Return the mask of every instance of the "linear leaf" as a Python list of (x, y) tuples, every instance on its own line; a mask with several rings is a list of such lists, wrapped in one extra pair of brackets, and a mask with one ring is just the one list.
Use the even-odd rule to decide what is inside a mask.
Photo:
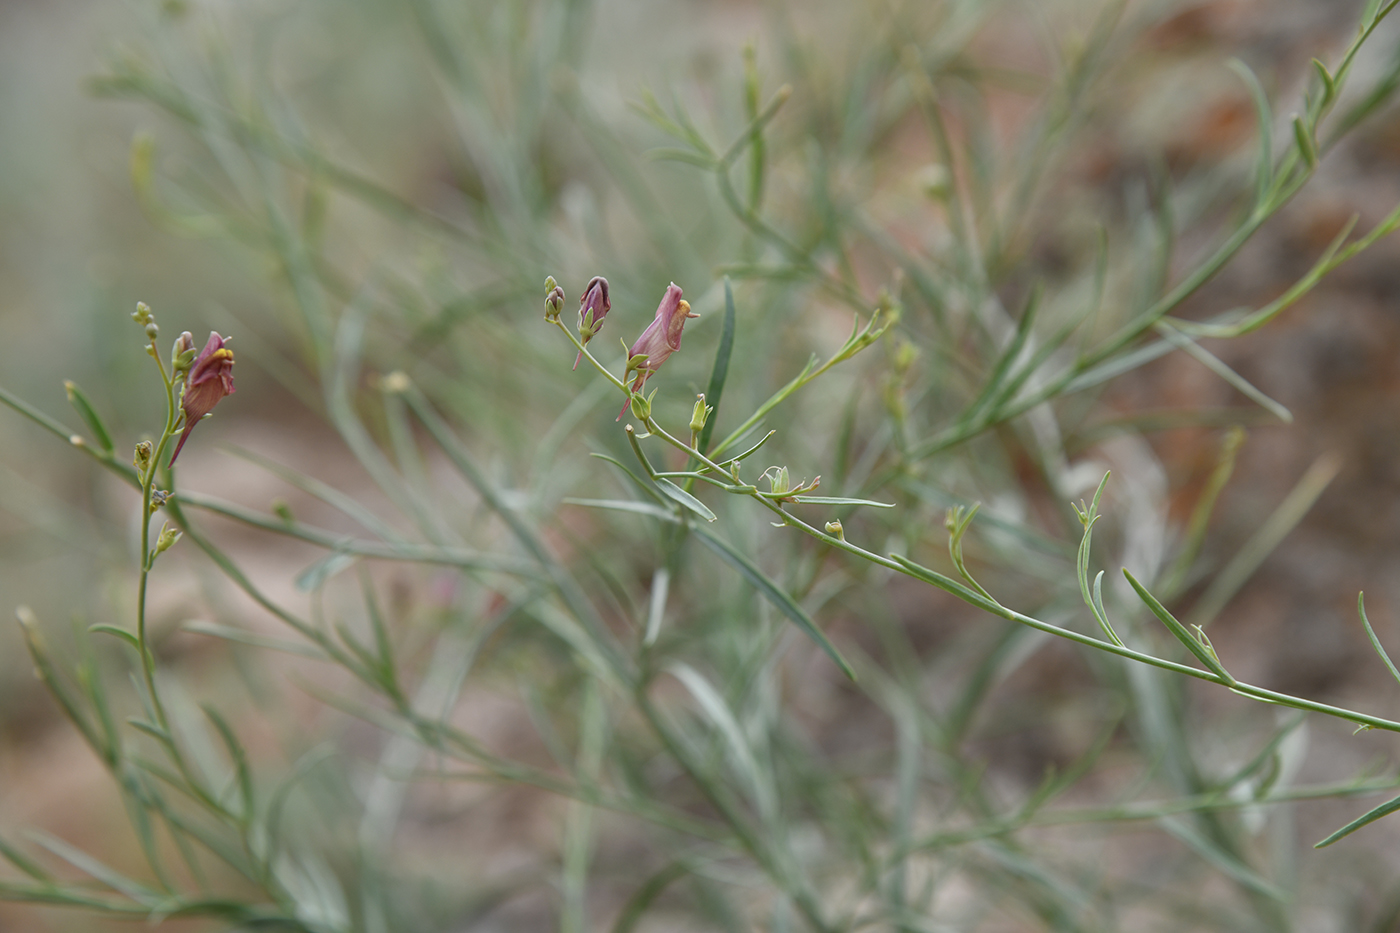
[(772, 604), (795, 624), (835, 662), (849, 679), (855, 682), (856, 676), (853, 669), (804, 611), (791, 597), (748, 558), (727, 542), (699, 526), (695, 526), (693, 530), (702, 542), (738, 571)]
[(181, 627), (186, 631), (255, 647), (322, 660), (329, 660), (324, 652), (310, 645), (258, 634), (222, 624), (192, 619)]
[(669, 480), (658, 476), (655, 481), (661, 492), (684, 507), (710, 522), (716, 521), (717, 517), (704, 503)]
[(888, 503), (871, 500), (855, 498), (799, 495), (792, 497), (794, 501), (801, 503), (831, 505), (842, 505), (865, 506), (884, 508), (894, 508), (896, 503)]
[(1123, 574), (1142, 600), (1158, 619), (1168, 628), (1170, 632), (1198, 658), (1204, 666), (1231, 684), (1235, 682), (1217, 659), (1145, 588), (1124, 567)]
[(730, 280), (726, 277), (724, 281), (725, 299), (725, 311), (720, 338), (709, 382), (706, 391), (706, 404), (714, 407), (698, 439), (698, 449), (703, 452), (707, 449), (720, 411), (720, 403), (724, 387), (727, 379), (728, 369), (733, 347), (736, 322), (736, 312)]
[(114, 443), (102, 420), (81, 389), (71, 381), (65, 381), (65, 388), (69, 402), (92, 433), (94, 438), (103, 450), (110, 453), (114, 450)]
[(1322, 848), (1330, 845), (1371, 823), (1400, 809), (1400, 797), (1397, 797), (1373, 809), (1330, 835), (1321, 841), (1315, 844), (1314, 848)]
[(308, 593), (318, 590), (331, 578), (352, 566), (359, 559), (356, 555), (341, 553), (332, 553), (307, 567), (295, 578), (294, 585), (299, 592)]
[(629, 500), (563, 498), (562, 503), (582, 507), (603, 509), (627, 512), (644, 515), (670, 522), (676, 522), (676, 517), (669, 511), (654, 504)]

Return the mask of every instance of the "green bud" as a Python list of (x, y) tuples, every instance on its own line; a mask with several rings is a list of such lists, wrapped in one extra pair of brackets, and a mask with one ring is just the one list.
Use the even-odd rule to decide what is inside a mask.
[(784, 466), (772, 466), (763, 475), (768, 478), (770, 485), (770, 492), (777, 495), (784, 495), (791, 491), (791, 485), (788, 469)]
[(545, 311), (545, 319), (549, 321), (557, 321), (561, 312), (565, 296), (564, 292), (558, 285), (553, 276), (548, 276), (545, 283), (546, 292)]
[(707, 421), (709, 414), (713, 411), (713, 407), (705, 404), (705, 395), (702, 393), (697, 396), (697, 400), (694, 406), (690, 425), (690, 429), (693, 433), (697, 433), (703, 430)]
[(146, 324), (144, 329), (147, 336), (152, 340), (158, 339), (159, 334), (159, 330), (156, 324), (153, 321)]
[(178, 529), (169, 527), (168, 523), (164, 523), (158, 537), (155, 548), (155, 554), (160, 554), (169, 549), (182, 537), (182, 532)]
[(842, 523), (838, 520), (834, 520), (826, 523), (825, 528), (826, 533), (842, 541), (845, 541)]
[(152, 444), (149, 440), (140, 442), (136, 445), (134, 453), (133, 463), (143, 481), (150, 466), (153, 448)]
[[(631, 393), (631, 404), (632, 410), (638, 418), (644, 421), (649, 418), (651, 411), (651, 399), (638, 392)], [(655, 391), (651, 396), (654, 397)]]
[(194, 345), (192, 334), (186, 331), (181, 333), (172, 346), (171, 352), (172, 366), (175, 372), (179, 373), (188, 372), (198, 352)]
[(281, 520), (289, 525), (295, 523), (295, 518), (289, 505), (284, 499), (278, 498), (273, 501), (271, 506), (272, 510)]
[(149, 306), (142, 302), (137, 302), (136, 310), (132, 315), (132, 320), (141, 325), (145, 325), (153, 322), (153, 316)]
[(941, 201), (947, 198), (951, 192), (951, 175), (945, 166), (936, 163), (925, 166), (916, 174), (917, 182), (924, 195), (933, 200)]

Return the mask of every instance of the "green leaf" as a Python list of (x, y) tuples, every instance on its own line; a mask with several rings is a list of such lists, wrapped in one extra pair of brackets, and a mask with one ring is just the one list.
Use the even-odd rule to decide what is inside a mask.
[(669, 480), (659, 476), (655, 481), (661, 492), (689, 510), (710, 522), (716, 521), (717, 517), (704, 503)]
[(832, 659), (849, 679), (856, 681), (855, 671), (819, 629), (812, 620), (791, 597), (748, 558), (727, 542), (699, 526), (695, 526), (693, 530), (702, 542), (738, 571), (757, 589), (759, 593), (795, 624)]
[(1400, 683), (1400, 672), (1392, 661), (1375, 632), (1367, 616), (1364, 606), (1364, 593), (1358, 593), (1358, 612), (1373, 648), (1396, 680)]
[(636, 486), (657, 503), (661, 504), (662, 500), (653, 487), (645, 482), (632, 470), (626, 465), (612, 456), (603, 453), (591, 452), (590, 456), (606, 461), (619, 469), (636, 484)]
[(1301, 117), (1295, 115), (1292, 122), (1293, 130), (1297, 147), (1310, 169), (1316, 168), (1319, 160), (1316, 144)]
[(1188, 630), (1166, 610), (1164, 606), (1124, 568), (1123, 574), (1142, 600), (1147, 606), (1180, 642), (1190, 650), (1206, 668), (1225, 680), (1228, 685), (1236, 682), (1208, 649), (1192, 636)]
[(1322, 83), (1323, 91), (1321, 102), (1324, 107), (1332, 102), (1336, 96), (1336, 89), (1335, 80), (1326, 67), (1318, 58), (1312, 58), (1312, 64)]
[(262, 649), (273, 650), (319, 660), (329, 660), (324, 652), (314, 646), (263, 635), (216, 623), (195, 620), (185, 623), (182, 627), (185, 631), (217, 638)]
[(1315, 844), (1314, 848), (1323, 848), (1334, 843), (1367, 825), (1400, 809), (1400, 797), (1397, 797), (1373, 809)]
[(211, 704), (201, 704), (201, 708), (216, 728), (235, 766), (242, 804), (242, 817), (245, 822), (251, 821), (254, 814), (254, 795), (251, 776), (246, 753), (228, 723)]
[(36, 863), (20, 852), (2, 838), (0, 838), (0, 855), (21, 871), (38, 881), (47, 882), (52, 880), (52, 876)]
[(624, 905), (612, 929), (612, 933), (632, 933), (650, 906), (665, 889), (674, 881), (685, 876), (689, 870), (684, 862), (676, 861), (670, 863), (648, 878), (633, 894)]
[(297, 576), (294, 582), (295, 588), (300, 592), (309, 593), (322, 588), (329, 579), (352, 566), (359, 559), (356, 555), (339, 552), (332, 553), (310, 565)]
[(69, 402), (91, 432), (100, 447), (110, 454), (114, 449), (114, 442), (101, 419), (80, 388), (73, 381), (65, 381), (64, 385)]
[(158, 894), (152, 889), (120, 873), (83, 851), (54, 836), (34, 830), (29, 834), (31, 839), (52, 853), (113, 890), (125, 895), (135, 901), (150, 906), (158, 899)]
[(1230, 59), (1229, 66), (1245, 83), (1254, 102), (1259, 140), (1259, 151), (1256, 167), (1256, 208), (1266, 203), (1273, 185), (1272, 127), (1273, 122), (1270, 104), (1262, 86), (1252, 70), (1241, 59)]
[(706, 403), (713, 408), (698, 440), (698, 448), (702, 453), (707, 449), (720, 411), (720, 402), (727, 377), (733, 346), (736, 322), (736, 313), (730, 280), (727, 276), (724, 281), (725, 299), (725, 311), (721, 333), (709, 382), (706, 391)]
[(856, 498), (797, 495), (792, 498), (795, 502), (813, 504), (867, 506), (882, 508), (894, 508), (896, 504)]
[(754, 806), (765, 820), (771, 819), (776, 809), (776, 792), (766, 772), (760, 768), (752, 747), (729, 704), (703, 675), (684, 663), (674, 663), (667, 669), (684, 685), (699, 705), (704, 715), (719, 732), (729, 749), (734, 768), (748, 787)]
[(124, 641), (140, 652), (140, 642), (135, 634), (123, 628), (107, 624), (95, 624), (88, 627), (88, 632), (98, 632), (114, 636)]
[(942, 574), (917, 564), (900, 555), (891, 553), (889, 556), (903, 567), (909, 575), (946, 591), (967, 602), (1003, 618), (1007, 617), (1005, 609), (968, 587)]
[(690, 150), (673, 147), (659, 147), (645, 151), (644, 157), (652, 161), (673, 161), (692, 165), (707, 169), (714, 169), (717, 163), (713, 157)]
[(561, 501), (565, 504), (585, 507), (612, 510), (644, 515), (665, 521), (676, 522), (676, 516), (666, 509), (656, 505), (632, 500), (618, 500), (565, 498)]

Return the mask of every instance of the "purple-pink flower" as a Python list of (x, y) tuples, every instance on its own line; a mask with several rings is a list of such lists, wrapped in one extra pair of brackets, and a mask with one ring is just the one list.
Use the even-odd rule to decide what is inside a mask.
[(225, 346), (225, 339), (216, 332), (211, 332), (208, 342), (194, 361), (187, 375), (181, 405), (184, 416), (184, 426), (179, 442), (171, 459), (172, 466), (195, 425), (224, 397), (235, 391), (232, 375), (234, 360), (232, 350)]
[[(635, 369), (637, 376), (631, 387), (632, 392), (638, 392), (650, 376), (656, 372), (670, 355), (680, 349), (683, 329), (687, 319), (700, 316), (691, 312), (689, 303), (682, 299), (682, 289), (672, 282), (666, 290), (653, 320), (629, 350), (628, 368), (624, 379)], [(626, 413), (631, 401), (629, 397), (618, 417)]]

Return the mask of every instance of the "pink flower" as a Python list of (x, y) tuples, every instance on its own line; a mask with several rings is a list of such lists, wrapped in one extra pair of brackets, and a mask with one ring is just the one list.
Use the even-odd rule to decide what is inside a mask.
[[(607, 280), (600, 276), (595, 276), (589, 283), (580, 301), (579, 322), (579, 331), (581, 343), (585, 346), (602, 328), (604, 318), (610, 309), (609, 288)], [(575, 370), (582, 357), (581, 350), (574, 365)]]
[(224, 397), (235, 391), (232, 375), (234, 360), (232, 351), (225, 346), (225, 339), (216, 332), (211, 332), (208, 342), (193, 363), (187, 375), (181, 405), (184, 416), (184, 428), (171, 461), (172, 466), (194, 426)]
[[(630, 349), (628, 362), (624, 380), (636, 369), (637, 377), (631, 388), (632, 393), (639, 391), (650, 376), (655, 373), (672, 353), (680, 349), (683, 329), (686, 319), (700, 316), (691, 312), (689, 303), (682, 299), (682, 289), (672, 282), (668, 287), (658, 308), (654, 319)], [(618, 417), (625, 414), (630, 404), (630, 397)]]

